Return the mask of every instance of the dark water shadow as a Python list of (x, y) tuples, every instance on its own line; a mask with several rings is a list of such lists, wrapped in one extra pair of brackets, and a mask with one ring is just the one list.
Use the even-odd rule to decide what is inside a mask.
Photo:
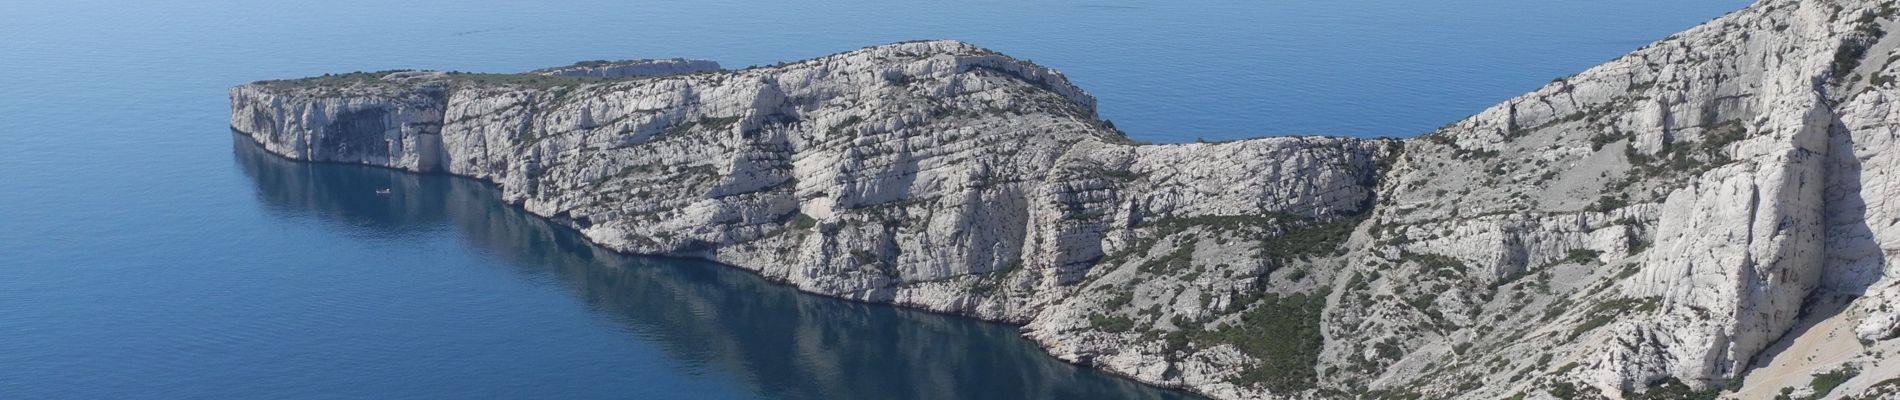
[[(315, 215), (328, 222), (395, 232), (450, 228), (465, 241), (521, 269), (524, 274), (544, 275), (563, 282), (592, 308), (621, 324), (632, 339), (650, 342), (679, 366), (719, 368), (747, 383), (749, 391), (763, 398), (806, 399), (980, 399), (1027, 398), (1086, 399), (1194, 399), (1186, 393), (1156, 388), (1055, 360), (1018, 335), (1016, 327), (887, 306), (852, 302), (800, 293), (741, 270), (704, 261), (622, 255), (587, 243), (578, 233), (499, 202), (497, 190), (479, 181), (442, 175), (416, 174), (365, 166), (295, 162), (267, 153), (244, 137), (234, 137), (234, 159), (255, 185), (257, 197), (279, 214)], [(376, 194), (379, 188), (391, 188), (391, 195)]]

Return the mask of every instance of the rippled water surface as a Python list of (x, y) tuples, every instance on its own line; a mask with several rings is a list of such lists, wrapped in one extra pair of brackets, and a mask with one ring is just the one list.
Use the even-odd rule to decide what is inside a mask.
[(1013, 327), (802, 295), (738, 271), (701, 262), (620, 256), (583, 244), (578, 236), (496, 202), (492, 190), (467, 180), (347, 166), (298, 164), (270, 157), (227, 133), (227, 86), (260, 79), (407, 67), (513, 72), (585, 59), (683, 56), (716, 59), (731, 67), (802, 59), (879, 43), (922, 38), (959, 38), (1060, 69), (1101, 99), (1102, 114), (1141, 139), (1172, 142), (1292, 133), (1405, 136), (1424, 131), (1737, 7), (1744, 1), (1343, 0), (1339, 1), (851, 1), (828, 4), (729, 0), (636, 2), (368, 1), (23, 1), (0, 3), (0, 173), (0, 398), (1167, 398), (1180, 396), (1057, 362), (1017, 336)]

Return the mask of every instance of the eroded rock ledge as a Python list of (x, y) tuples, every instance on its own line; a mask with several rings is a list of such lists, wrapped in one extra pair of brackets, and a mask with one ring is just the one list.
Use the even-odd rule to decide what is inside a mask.
[(1848, 377), (1834, 395), (1895, 393), (1900, 345), (1900, 270), (1887, 263), (1900, 249), (1900, 203), (1894, 205), (1900, 122), (1894, 4), (1869, 1), (1764, 1), (1411, 140), (1287, 137), (1176, 145), (1137, 144), (1097, 118), (1094, 99), (1056, 71), (953, 40), (898, 43), (778, 66), (729, 71), (681, 60), (633, 73), (485, 74), (395, 71), (252, 83), (232, 89), (232, 129), (285, 157), (450, 173), (494, 182), (508, 201), (578, 230), (602, 246), (625, 252), (704, 257), (750, 270), (808, 291), (1025, 324), (1025, 333), (1060, 358), (1219, 398), (1398, 397), (1448, 398), (1650, 396), (1705, 391), (1745, 398), (1791, 386), (1805, 395), (1808, 374), (1838, 372)]

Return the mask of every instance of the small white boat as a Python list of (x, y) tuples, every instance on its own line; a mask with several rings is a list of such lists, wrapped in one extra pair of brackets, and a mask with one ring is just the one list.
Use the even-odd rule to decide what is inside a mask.
[(376, 194), (381, 195), (387, 195), (391, 194), (392, 190), (388, 188), (384, 188), (376, 191)]

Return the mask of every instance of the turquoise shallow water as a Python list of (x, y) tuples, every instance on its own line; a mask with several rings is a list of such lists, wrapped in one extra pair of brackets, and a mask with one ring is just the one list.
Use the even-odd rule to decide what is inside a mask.
[[(1182, 1), (1178, 2), (852, 1), (828, 4), (746, 1), (576, 2), (420, 1), (145, 2), (72, 0), (0, 3), (0, 163), (0, 366), (0, 398), (1163, 398), (1179, 396), (1054, 361), (1015, 335), (1014, 327), (801, 295), (741, 272), (701, 262), (616, 256), (495, 201), (487, 188), (464, 180), (347, 166), (290, 163), (261, 154), (227, 133), (225, 88), (241, 82), (342, 71), (411, 67), (512, 72), (584, 59), (677, 56), (712, 58), (733, 67), (812, 57), (878, 43), (921, 38), (959, 38), (1060, 69), (1102, 99), (1102, 113), (1139, 138), (1169, 143), (1293, 132), (1404, 136), (1423, 131), (1742, 5), (1742, 1)], [(397, 187), (393, 197), (373, 195), (380, 187)]]

